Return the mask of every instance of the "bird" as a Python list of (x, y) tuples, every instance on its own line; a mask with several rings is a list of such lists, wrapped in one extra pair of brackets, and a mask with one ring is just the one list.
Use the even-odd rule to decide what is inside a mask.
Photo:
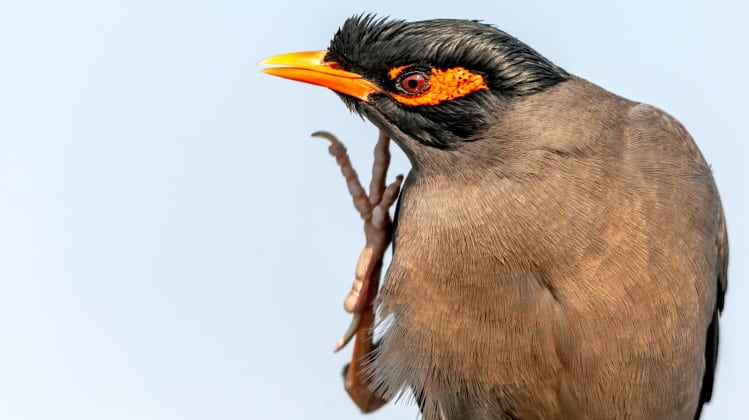
[(493, 25), (476, 20), (442, 19), (407, 21), (361, 13), (346, 20), (335, 33), (327, 50), (277, 55), (261, 62), (269, 74), (326, 87), (337, 93), (349, 109), (369, 120), (403, 150), (411, 165), (400, 192), (394, 218), (392, 256), (375, 303), (384, 331), (366, 366), (373, 393), (387, 401), (412, 392), (424, 419), (699, 419), (704, 404), (711, 400), (718, 353), (719, 325), (727, 284), (728, 246), (725, 217), (711, 169), (684, 125), (660, 108), (623, 98), (561, 68), (521, 41)]

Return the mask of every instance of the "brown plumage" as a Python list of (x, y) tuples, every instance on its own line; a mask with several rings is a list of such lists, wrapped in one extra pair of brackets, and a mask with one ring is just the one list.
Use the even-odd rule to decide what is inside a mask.
[[(406, 390), (413, 392), (426, 419), (690, 419), (699, 417), (703, 403), (710, 400), (718, 346), (718, 317), (725, 293), (728, 250), (723, 212), (710, 169), (689, 134), (675, 119), (655, 107), (626, 100), (562, 70), (519, 41), (490, 26), (474, 22), (443, 20), (410, 23), (359, 17), (348, 20), (332, 42), (323, 62), (359, 75), (374, 87), (362, 100), (335, 86), (346, 102), (389, 135), (407, 154), (413, 167), (402, 187), (394, 234), (394, 255), (383, 282), (377, 308), (387, 327), (369, 367), (377, 392), (388, 399)], [(405, 104), (396, 98), (409, 94), (405, 79), (415, 74), (437, 84), (436, 72), (459, 67), (481, 77), (488, 87), (425, 105)], [(406, 77), (391, 69), (406, 66)], [(437, 89), (429, 84), (419, 96)]]

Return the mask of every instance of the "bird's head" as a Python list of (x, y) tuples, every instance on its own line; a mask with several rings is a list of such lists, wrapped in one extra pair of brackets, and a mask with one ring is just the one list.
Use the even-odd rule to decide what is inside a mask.
[(481, 138), (481, 134), (518, 98), (539, 92), (569, 78), (568, 74), (519, 40), (492, 26), (475, 21), (442, 19), (411, 22), (376, 18), (370, 14), (349, 18), (334, 36), (327, 50), (277, 55), (262, 61), (260, 65), (269, 65), (263, 71), (273, 75), (327, 87), (337, 92), (351, 109), (365, 116), (402, 146), (413, 162), (420, 149), (449, 150), (460, 148), (462, 144)]

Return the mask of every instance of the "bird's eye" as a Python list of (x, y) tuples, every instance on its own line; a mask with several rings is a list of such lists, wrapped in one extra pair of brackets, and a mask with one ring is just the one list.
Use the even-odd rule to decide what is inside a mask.
[(453, 67), (444, 69), (432, 67), (415, 65), (392, 67), (388, 73), (393, 91), (390, 95), (396, 101), (407, 106), (422, 106), (433, 105), (463, 97), (477, 91), (489, 89), (481, 73), (461, 67)]
[(410, 72), (400, 77), (397, 83), (398, 89), (409, 95), (415, 95), (424, 92), (429, 86), (429, 77), (422, 72)]

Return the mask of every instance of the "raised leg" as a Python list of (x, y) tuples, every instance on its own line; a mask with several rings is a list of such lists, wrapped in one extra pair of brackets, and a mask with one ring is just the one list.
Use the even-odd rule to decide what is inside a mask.
[(400, 174), (393, 183), (386, 185), (387, 172), (390, 160), (389, 138), (381, 131), (375, 148), (371, 182), (368, 195), (362, 186), (348, 156), (345, 148), (335, 136), (326, 132), (314, 132), (312, 136), (325, 138), (330, 141), (329, 153), (335, 158), (344, 176), (355, 207), (364, 221), (365, 245), (359, 257), (351, 290), (344, 301), (344, 309), (353, 314), (352, 322), (344, 335), (335, 346), (335, 351), (339, 351), (355, 336), (354, 347), (351, 361), (344, 372), (344, 386), (350, 397), (363, 412), (371, 412), (382, 406), (386, 401), (377, 396), (370, 387), (371, 382), (365, 371), (366, 364), (375, 347), (373, 342), (374, 308), (373, 302), (378, 290), (384, 253), (392, 239), (392, 221), (389, 215), (389, 210), (397, 198), (403, 178)]

